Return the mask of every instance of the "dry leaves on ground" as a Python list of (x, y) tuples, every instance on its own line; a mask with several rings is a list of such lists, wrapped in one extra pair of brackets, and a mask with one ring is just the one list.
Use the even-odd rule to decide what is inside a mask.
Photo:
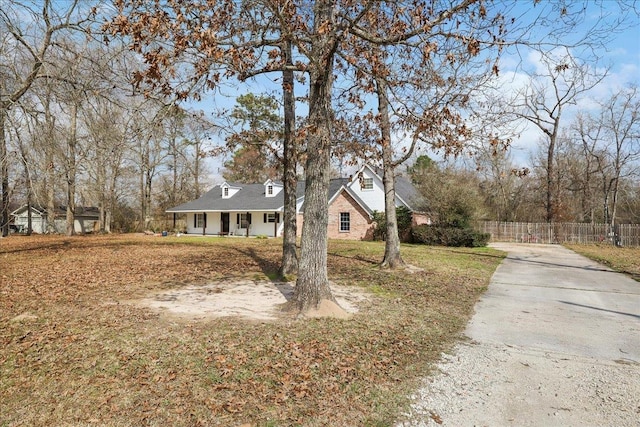
[(135, 235), (84, 237), (16, 236), (0, 240), (0, 397), (0, 425), (171, 425), (175, 426), (220, 425), (390, 425), (399, 416), (412, 386), (464, 326), (474, 303), (501, 258), (497, 252), (484, 249), (471, 250), (404, 246), (404, 257), (423, 272), (387, 272), (376, 268), (385, 246), (378, 242), (332, 242), (329, 249), (330, 277), (336, 284), (355, 288), (372, 296), (350, 320), (316, 319), (297, 321), (286, 317), (276, 322), (260, 322), (231, 317), (216, 319), (179, 319), (160, 315), (157, 311), (128, 302), (163, 292), (206, 285), (225, 280), (270, 280), (277, 271), (282, 241), (257, 239), (156, 237)]

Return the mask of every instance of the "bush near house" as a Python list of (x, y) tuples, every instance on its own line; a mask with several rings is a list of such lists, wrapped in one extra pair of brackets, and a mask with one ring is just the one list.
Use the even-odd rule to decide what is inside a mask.
[(420, 243), (428, 245), (462, 247), (484, 247), (487, 245), (491, 235), (488, 233), (482, 233), (470, 228), (460, 228), (448, 226), (434, 225), (421, 225), (412, 228), (411, 236), (414, 243)]
[[(412, 213), (410, 209), (402, 206), (396, 208), (396, 216), (398, 227), (398, 234), (402, 242), (411, 242)], [(373, 220), (376, 224), (373, 234), (373, 240), (380, 241), (385, 241), (387, 228), (386, 223), (386, 217), (385, 212), (375, 211), (373, 213)]]

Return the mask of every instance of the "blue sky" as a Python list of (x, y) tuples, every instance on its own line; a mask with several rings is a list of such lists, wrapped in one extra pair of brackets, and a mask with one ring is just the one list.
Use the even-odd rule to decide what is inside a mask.
[[(637, 14), (631, 13), (624, 29), (606, 33), (611, 39), (600, 49), (596, 53), (599, 59), (589, 64), (600, 70), (604, 67), (610, 67), (608, 74), (600, 84), (584, 95), (576, 106), (568, 106), (564, 115), (564, 123), (567, 127), (571, 119), (578, 111), (588, 111), (597, 107), (597, 101), (606, 99), (614, 92), (628, 85), (640, 85), (640, 21)], [(519, 138), (515, 140), (510, 150), (514, 162), (519, 166), (531, 167), (531, 156), (537, 149), (539, 141), (542, 135), (540, 131), (530, 124), (524, 130)], [(531, 69), (536, 67), (537, 56), (530, 53), (523, 55), (522, 63), (518, 64), (519, 58), (504, 57), (502, 61), (503, 67), (503, 74), (512, 79), (514, 87), (525, 78), (517, 66), (527, 69)], [(579, 37), (601, 16), (601, 12), (594, 2), (586, 3), (593, 9), (587, 14), (588, 18), (575, 32), (575, 38)], [(616, 19), (617, 4), (614, 0), (603, 1), (604, 13), (609, 13), (611, 19)], [(576, 56), (581, 57), (581, 53), (577, 51)], [(507, 85), (505, 92), (510, 89)], [(636, 7), (640, 13), (640, 6)]]

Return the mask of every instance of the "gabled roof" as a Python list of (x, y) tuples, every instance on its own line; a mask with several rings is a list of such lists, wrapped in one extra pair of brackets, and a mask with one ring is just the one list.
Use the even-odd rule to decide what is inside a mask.
[[(265, 193), (265, 183), (254, 184), (224, 183), (214, 187), (198, 199), (177, 206), (167, 210), (168, 213), (198, 212), (259, 211), (282, 211), (284, 203), (284, 192), (279, 192), (272, 197), (267, 197)], [(360, 205), (368, 214), (372, 215), (371, 209), (349, 186), (351, 178), (336, 178), (329, 181), (328, 200), (330, 204), (343, 190)], [(412, 205), (419, 201), (419, 195), (409, 180), (402, 176), (396, 176), (396, 196), (411, 210)], [(222, 185), (238, 188), (238, 192), (229, 197), (223, 198), (221, 190)], [(296, 193), (296, 199), (299, 201), (304, 199), (305, 181), (298, 181)], [(379, 178), (381, 179), (382, 170), (365, 165)], [(303, 205), (300, 211), (305, 211)]]
[(221, 184), (218, 187), (222, 188), (221, 187), (225, 186), (229, 188), (236, 189), (242, 189), (242, 187), (248, 184), (243, 184), (231, 182), (229, 182), (226, 181)]
[[(202, 196), (198, 199), (180, 205), (167, 210), (168, 213), (216, 211), (224, 212), (229, 211), (249, 211), (264, 210), (268, 211), (279, 210), (283, 207), (284, 201), (284, 193), (281, 192), (272, 197), (266, 197), (264, 184), (233, 184), (242, 189), (231, 197), (223, 198), (220, 189), (222, 184), (216, 186)], [(304, 196), (304, 185), (297, 184), (296, 198)]]
[[(282, 210), (284, 203), (284, 192), (280, 192), (272, 197), (266, 197), (264, 184), (233, 184), (242, 188), (239, 192), (228, 198), (223, 198), (220, 189), (222, 184), (214, 187), (198, 199), (177, 206), (167, 210), (168, 213), (194, 212), (259, 211), (266, 210), (264, 211)], [(330, 180), (328, 199), (332, 200), (342, 189), (349, 182), (349, 178), (339, 178)], [(296, 198), (299, 200), (304, 198), (305, 184), (304, 180), (297, 183)], [(367, 208), (365, 203), (349, 190), (347, 190), (351, 196), (370, 213), (370, 209)]]
[[(76, 206), (74, 214), (75, 218), (81, 217), (85, 217), (99, 219), (99, 208), (95, 207)], [(31, 206), (31, 210), (42, 216), (47, 216), (47, 209), (43, 207), (37, 206)], [(54, 213), (56, 217), (66, 216), (66, 206), (56, 206)], [(27, 205), (24, 205), (12, 212), (11, 215), (18, 216), (22, 214), (27, 211)]]
[(371, 217), (373, 217), (373, 212), (367, 204), (352, 190), (346, 185), (342, 185), (334, 195), (329, 197), (329, 204), (331, 204), (338, 195), (343, 192), (347, 193), (359, 206), (363, 208), (367, 214)]
[[(12, 212), (11, 211), (11, 215), (16, 216), (20, 215), (25, 212), (26, 212), (28, 207), (27, 205), (23, 205), (17, 209)], [(46, 209), (36, 206), (31, 206), (31, 210), (36, 213), (40, 215), (41, 215), (45, 214), (46, 210)]]
[[(411, 210), (415, 210), (416, 205), (421, 204), (421, 199), (422, 197), (418, 192), (415, 187), (407, 177), (400, 175), (395, 175), (395, 188), (396, 196)], [(382, 180), (383, 174), (382, 168), (366, 165), (362, 167), (368, 167), (378, 178)]]
[[(346, 187), (350, 180), (349, 178), (334, 178), (336, 179), (331, 179), (329, 183), (328, 198), (329, 203), (331, 203), (343, 188)], [(356, 196), (349, 190), (349, 194), (360, 204), (366, 206), (363, 201)], [(300, 211), (304, 213), (304, 203), (301, 207)], [(368, 208), (364, 208), (369, 212), (370, 211)], [(302, 195), (304, 196), (304, 186)]]

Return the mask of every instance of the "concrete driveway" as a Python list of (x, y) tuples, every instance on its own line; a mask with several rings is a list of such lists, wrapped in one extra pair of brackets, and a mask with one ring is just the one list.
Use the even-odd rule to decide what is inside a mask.
[(439, 367), (440, 373), (426, 380), (424, 388), (418, 392), (408, 421), (403, 426), (445, 425), (450, 426), (640, 426), (640, 283), (607, 268), (558, 245), (512, 244), (492, 244), (509, 255), (494, 273), (488, 290), (476, 306), (476, 313), (466, 329), (470, 342), (459, 345), (452, 354), (445, 355)]
[(479, 342), (507, 344), (613, 361), (626, 360), (640, 364), (640, 283), (577, 254), (561, 246), (553, 245), (530, 245), (496, 244), (492, 246), (508, 253), (508, 257), (499, 267), (492, 278), (489, 289), (476, 307), (476, 313), (466, 332), (469, 337)]

